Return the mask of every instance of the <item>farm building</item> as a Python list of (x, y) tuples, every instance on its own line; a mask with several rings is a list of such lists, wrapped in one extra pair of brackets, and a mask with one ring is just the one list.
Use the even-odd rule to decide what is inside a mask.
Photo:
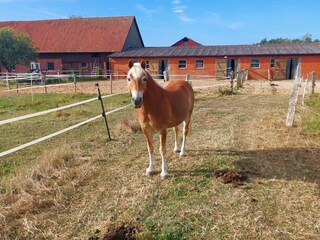
[(297, 66), (300, 66), (301, 72), (304, 77), (312, 71), (320, 72), (320, 43), (269, 44), (231, 45), (205, 46), (187, 37), (181, 39), (169, 47), (145, 47), (136, 21), (134, 16), (124, 17), (83, 18), (31, 21), (14, 21), (0, 22), (0, 27), (10, 27), (30, 35), (34, 44), (39, 50), (39, 61), (30, 63), (30, 66), (16, 66), (16, 72), (24, 72), (30, 69), (40, 69), (44, 71), (49, 71), (59, 72), (72, 71), (80, 73), (103, 73), (126, 74), (128, 69), (127, 65), (129, 58), (136, 62), (144, 59), (150, 72), (154, 75), (162, 76), (165, 70), (171, 75), (180, 75), (215, 76), (221, 78), (228, 76), (230, 72), (240, 69), (248, 69), (249, 79), (270, 79), (277, 80), (294, 78)]
[(144, 47), (144, 45), (135, 17), (131, 16), (127, 17), (84, 18), (78, 18), (51, 20), (27, 21), (12, 21), (0, 22), (0, 28), (5, 27), (10, 27), (20, 32), (27, 33), (31, 38), (35, 47), (39, 48), (39, 61), (31, 63), (30, 66), (16, 66), (16, 72), (22, 72), (31, 69), (40, 69), (46, 71), (57, 71), (76, 70), (85, 73), (91, 73), (99, 69), (103, 72), (109, 71), (108, 55), (114, 52), (120, 52), (131, 48)]
[(110, 64), (111, 68), (119, 72), (126, 72), (128, 59), (135, 61), (145, 60), (150, 72), (155, 75), (162, 75), (162, 71), (169, 71), (169, 75), (204, 75), (215, 76), (219, 78), (226, 77), (232, 71), (236, 71), (239, 69), (247, 69), (249, 74), (249, 79), (271, 79), (275, 80), (290, 79), (294, 78), (298, 63), (300, 63), (302, 75), (305, 77), (313, 71), (320, 72), (320, 43), (294, 43), (290, 44), (266, 44), (260, 45), (256, 44), (248, 45), (205, 46), (200, 45), (196, 46), (186, 46), (180, 44), (170, 47), (144, 47), (111, 54), (110, 56)]

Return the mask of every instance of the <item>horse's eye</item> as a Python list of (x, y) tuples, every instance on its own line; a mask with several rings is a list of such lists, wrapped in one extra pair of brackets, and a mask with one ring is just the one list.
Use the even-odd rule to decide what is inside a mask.
[(146, 76), (143, 76), (142, 80), (145, 82), (147, 80)]
[(127, 81), (130, 82), (130, 78), (127, 78)]

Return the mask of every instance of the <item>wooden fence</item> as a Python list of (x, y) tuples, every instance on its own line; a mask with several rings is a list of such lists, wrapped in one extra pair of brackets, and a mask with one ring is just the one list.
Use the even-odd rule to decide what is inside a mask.
[[(290, 96), (288, 111), (286, 119), (286, 126), (288, 127), (292, 127), (294, 123), (294, 118), (297, 105), (298, 101), (299, 92), (302, 87), (302, 82), (304, 82), (303, 90), (302, 95), (301, 105), (304, 106), (304, 102), (306, 95), (306, 93), (309, 87), (309, 76), (305, 79), (302, 78), (300, 72), (300, 68), (299, 66), (294, 80), (293, 85)], [(316, 85), (315, 83), (316, 79), (316, 75), (317, 75), (315, 71), (314, 71), (310, 73), (311, 77), (311, 94), (314, 94)]]

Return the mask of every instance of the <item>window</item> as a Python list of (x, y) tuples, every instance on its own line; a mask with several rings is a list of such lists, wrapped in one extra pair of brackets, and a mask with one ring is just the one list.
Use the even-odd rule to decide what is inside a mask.
[(54, 70), (55, 69), (54, 66), (54, 62), (48, 62), (47, 65), (47, 69), (50, 70)]
[(146, 69), (149, 69), (150, 65), (150, 61), (146, 60), (145, 62), (146, 66)]
[(187, 64), (186, 60), (179, 60), (178, 68), (181, 69), (186, 69), (187, 68)]
[(270, 68), (273, 68), (275, 65), (275, 60), (276, 59), (272, 58), (270, 60)]
[(87, 63), (83, 62), (81, 64), (81, 68), (87, 68)]
[(98, 58), (99, 56), (99, 54), (97, 53), (92, 53), (92, 58)]
[(204, 61), (202, 60), (196, 60), (196, 69), (203, 69), (204, 67)]
[(251, 59), (250, 67), (253, 68), (260, 68), (260, 59)]

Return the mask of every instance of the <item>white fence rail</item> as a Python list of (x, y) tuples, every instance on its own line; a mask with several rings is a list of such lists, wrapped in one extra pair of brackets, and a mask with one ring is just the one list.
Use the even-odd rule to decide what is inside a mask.
[[(41, 142), (71, 130), (86, 124), (95, 120), (101, 117), (102, 117), (101, 113), (100, 115), (94, 117), (79, 123), (69, 127), (43, 137), (27, 143), (19, 146), (0, 153), (0, 157), (5, 156), (7, 155), (23, 149), (25, 148)], [(131, 105), (127, 105), (122, 107), (121, 107), (108, 112), (106, 112), (106, 115), (119, 111)]]
[[(40, 138), (11, 149), (5, 151), (0, 153), (0, 157), (10, 154), (43, 141), (71, 130), (93, 121), (101, 117), (103, 115), (99, 115), (94, 117), (74, 125), (56, 132)], [(12, 118), (3, 120), (0, 121), (0, 126), (8, 123), (12, 123), (18, 121), (47, 114), (54, 112), (63, 110), (84, 104), (97, 100), (99, 98), (94, 98), (86, 100), (80, 102), (56, 108), (34, 113)], [(16, 81), (21, 79), (10, 76), (7, 73), (5, 81), (6, 81), (8, 85), (8, 91), (17, 90), (15, 89), (10, 89), (9, 82), (14, 80)], [(194, 89), (203, 88), (215, 87), (228, 84), (228, 81), (223, 83), (215, 84), (194, 87)], [(185, 80), (190, 81), (190, 75), (172, 75), (171, 77), (181, 78), (185, 78)], [(127, 105), (113, 110), (106, 113), (108, 115), (112, 113), (117, 112), (131, 105)], [(103, 96), (102, 98), (111, 97), (116, 95), (123, 94), (123, 93), (112, 94)], [(205, 75), (207, 76), (200, 76), (203, 78), (216, 78), (215, 76), (211, 76)], [(32, 77), (28, 78), (22, 78), (25, 79), (29, 79), (31, 82), (31, 86), (34, 78), (31, 74)], [(74, 76), (76, 75), (58, 75), (60, 77), (67, 77)], [(48, 78), (53, 77), (54, 79), (57, 75), (47, 75)], [(112, 75), (107, 75), (110, 79), (112, 83)], [(116, 77), (126, 77), (126, 75), (119, 75)], [(154, 79), (157, 81), (163, 81), (163, 79)], [(33, 86), (29, 88), (37, 88)], [(229, 80), (230, 78), (224, 78)]]

